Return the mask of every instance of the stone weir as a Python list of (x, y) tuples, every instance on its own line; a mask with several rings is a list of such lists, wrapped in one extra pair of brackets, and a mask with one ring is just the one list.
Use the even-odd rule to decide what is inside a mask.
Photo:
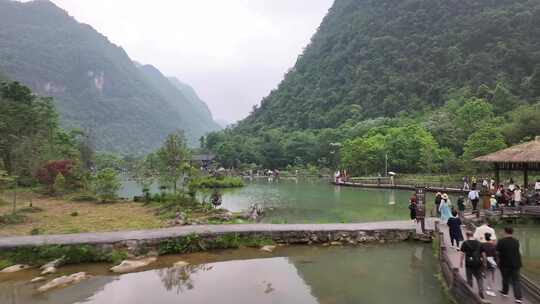
[(122, 249), (136, 255), (140, 248), (151, 249), (157, 248), (161, 244), (168, 241), (185, 239), (196, 234), (201, 240), (211, 241), (226, 235), (237, 235), (243, 237), (262, 237), (270, 239), (277, 243), (290, 244), (330, 244), (334, 245), (345, 244), (355, 244), (371, 242), (383, 243), (417, 239), (426, 240), (426, 235), (417, 234), (417, 227), (409, 221), (394, 221), (390, 222), (384, 222), (349, 224), (258, 224), (224, 225), (190, 226), (150, 230), (128, 231), (58, 235), (26, 236), (0, 238), (0, 250), (10, 250), (27, 247), (37, 247), (51, 245), (67, 246), (72, 245), (91, 245), (103, 250)]

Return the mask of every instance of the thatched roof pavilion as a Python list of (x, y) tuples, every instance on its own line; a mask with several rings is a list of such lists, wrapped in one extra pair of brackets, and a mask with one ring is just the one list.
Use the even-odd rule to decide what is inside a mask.
[(535, 140), (514, 146), (474, 159), (477, 162), (491, 163), (494, 165), (497, 185), (500, 179), (499, 174), (500, 171), (523, 171), (524, 175), (524, 183), (526, 187), (528, 184), (528, 172), (533, 171), (540, 171), (540, 136), (537, 136)]

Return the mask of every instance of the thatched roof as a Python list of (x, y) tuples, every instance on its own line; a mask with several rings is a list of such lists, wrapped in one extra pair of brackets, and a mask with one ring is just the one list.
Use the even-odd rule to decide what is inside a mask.
[(540, 163), (540, 136), (537, 136), (535, 140), (525, 143), (514, 146), (474, 159), (474, 161), (481, 162), (504, 163)]

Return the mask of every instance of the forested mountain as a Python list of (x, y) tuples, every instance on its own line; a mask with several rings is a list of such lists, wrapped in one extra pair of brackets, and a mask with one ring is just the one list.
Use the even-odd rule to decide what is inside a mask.
[[(478, 155), (528, 138), (540, 132), (540, 124), (531, 117), (540, 114), (540, 22), (540, 0), (336, 0), (309, 44), (277, 88), (245, 119), (232, 129), (209, 136), (207, 146), (226, 155), (236, 155), (236, 159), (227, 159), (227, 163), (254, 162), (273, 167), (297, 164), (313, 164), (330, 165), (337, 152), (328, 147), (332, 143), (342, 143), (341, 161), (344, 166), (366, 169), (361, 173), (378, 172), (386, 152), (391, 154), (391, 167), (404, 171), (429, 171), (459, 167), (455, 160), (466, 160)], [(490, 142), (486, 144), (478, 140), (489, 135)]]
[[(168, 77), (169, 81), (179, 90), (180, 90), (187, 100), (191, 105), (194, 111), (198, 116), (205, 117), (212, 116), (211, 112), (207, 104), (200, 98), (195, 90), (189, 85), (181, 81), (175, 77)], [(222, 128), (216, 120), (214, 125), (211, 126), (213, 130)]]
[(184, 125), (189, 126), (189, 130), (197, 130), (200, 135), (196, 140), (206, 133), (221, 129), (213, 120), (212, 115), (206, 104), (202, 100), (198, 99), (197, 95), (191, 87), (182, 83), (174, 77), (174, 82), (162, 74), (158, 69), (151, 65), (140, 65), (139, 69), (147, 82), (153, 86), (167, 102), (177, 110)]
[(337, 0), (309, 45), (279, 87), (263, 100), (259, 109), (240, 125), (247, 127), (253, 127), (260, 124), (266, 127), (319, 128), (336, 126), (348, 119), (370, 118), (382, 116), (395, 116), (402, 112), (413, 112), (442, 106), (452, 91), (466, 86), (475, 90), (481, 85), (493, 86), (502, 80), (511, 92), (525, 100), (534, 100), (540, 93), (540, 0)]
[(162, 75), (153, 81), (137, 67), (122, 48), (113, 44), (105, 37), (88, 25), (79, 23), (65, 12), (47, 0), (39, 0), (23, 3), (7, 0), (0, 0), (0, 68), (10, 79), (19, 81), (31, 87), (37, 94), (54, 98), (63, 126), (79, 128), (92, 134), (99, 150), (135, 153), (140, 153), (156, 149), (166, 136), (178, 129), (183, 129), (192, 144), (197, 143), (200, 136), (209, 131), (218, 129), (209, 114), (197, 116), (199, 120), (195, 124), (191, 117), (200, 112), (197, 108), (192, 108), (192, 103), (180, 93), (164, 89), (170, 82)]

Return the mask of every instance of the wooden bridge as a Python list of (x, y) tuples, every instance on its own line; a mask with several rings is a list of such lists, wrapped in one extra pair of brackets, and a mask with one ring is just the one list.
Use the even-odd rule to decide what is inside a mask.
[(350, 181), (338, 183), (332, 182), (336, 186), (350, 187), (369, 188), (387, 189), (408, 190), (414, 191), (419, 188), (422, 188), (429, 192), (453, 193), (457, 193), (464, 194), (468, 192), (456, 186), (452, 187), (448, 187), (441, 185), (438, 183), (418, 183), (403, 181), (396, 181), (396, 183), (389, 183), (386, 179), (381, 181), (375, 180), (368, 180)]
[[(496, 296), (485, 295), (485, 299), (481, 299), (478, 294), (478, 287), (475, 279), (474, 284), (474, 288), (470, 288), (466, 283), (465, 269), (460, 267), (460, 252), (451, 246), (447, 225), (436, 225), (440, 239), (439, 250), (439, 260), (441, 268), (442, 276), (448, 287), (450, 293), (459, 304), (485, 304), (489, 303), (496, 304), (504, 304), (515, 303), (511, 290), (508, 297), (504, 297), (498, 292), (502, 287), (502, 278), (499, 271), (496, 271), (495, 282), (491, 284), (491, 278), (484, 278), (484, 289), (488, 291), (487, 287), (491, 286), (491, 291), (495, 292)], [(521, 285), (524, 298), (522, 303), (531, 304), (536, 304), (540, 303), (540, 286), (521, 273)]]

